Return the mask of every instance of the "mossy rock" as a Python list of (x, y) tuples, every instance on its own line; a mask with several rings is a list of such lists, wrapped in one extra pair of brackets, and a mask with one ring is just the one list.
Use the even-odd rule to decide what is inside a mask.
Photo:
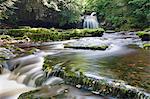
[(77, 46), (65, 45), (64, 48), (68, 48), (79, 49), (92, 50), (105, 50), (109, 47), (107, 46)]
[(141, 32), (137, 32), (137, 34), (142, 40), (143, 41), (150, 41), (150, 32), (140, 31)]
[(14, 54), (8, 49), (4, 48), (0, 48), (0, 57), (1, 61), (3, 58), (4, 60), (9, 59), (14, 57)]
[(71, 30), (71, 36), (76, 37), (92, 37), (99, 36), (99, 37), (103, 35), (104, 31), (104, 29), (100, 28), (96, 29), (75, 29)]
[(147, 28), (143, 31), (147, 32), (150, 32), (150, 26), (149, 28)]
[(96, 37), (94, 36), (98, 37), (97, 36), (99, 37), (103, 35), (104, 31), (105, 30), (101, 28), (97, 29), (79, 29), (65, 30), (61, 30), (61, 31), (57, 29), (53, 28), (49, 29), (45, 28), (22, 28), (20, 29), (9, 29), (7, 33), (5, 34), (15, 37), (21, 37), (26, 36), (30, 38), (31, 40), (36, 41), (53, 41), (68, 40), (75, 37)]
[(144, 44), (143, 47), (145, 49), (150, 49), (150, 43), (146, 44)]
[(2, 40), (6, 39), (4, 40), (12, 40), (12, 38), (8, 35), (0, 35), (0, 39)]
[(115, 33), (115, 31), (113, 30), (106, 30), (105, 34), (106, 33)]
[(20, 26), (17, 28), (22, 29), (31, 29), (31, 27), (29, 26)]

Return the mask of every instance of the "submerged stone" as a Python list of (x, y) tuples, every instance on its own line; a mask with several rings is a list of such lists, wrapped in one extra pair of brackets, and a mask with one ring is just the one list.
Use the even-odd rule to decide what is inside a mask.
[(84, 46), (86, 47), (82, 46), (73, 46), (65, 45), (64, 48), (68, 48), (79, 49), (92, 50), (105, 50), (109, 47), (107, 46)]

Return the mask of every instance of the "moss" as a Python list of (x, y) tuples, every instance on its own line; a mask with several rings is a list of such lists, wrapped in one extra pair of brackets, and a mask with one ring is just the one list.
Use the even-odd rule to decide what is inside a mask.
[(94, 50), (104, 50), (109, 47), (107, 46), (84, 46), (86, 47), (82, 46), (74, 46), (66, 45), (63, 47), (68, 48), (81, 49)]
[(145, 49), (150, 49), (150, 43), (148, 44), (144, 44), (143, 47)]
[(31, 29), (31, 27), (29, 26), (20, 26), (17, 28), (22, 29)]
[(98, 29), (74, 29), (71, 31), (71, 35), (74, 37), (83, 37), (96, 36), (102, 36), (104, 31), (104, 29), (100, 28)]
[(104, 31), (105, 30), (101, 28), (97, 29), (79, 29), (65, 30), (61, 30), (61, 31), (54, 28), (49, 29), (43, 28), (22, 28), (20, 29), (9, 29), (7, 33), (5, 34), (15, 37), (22, 37), (26, 35), (28, 37), (32, 40), (35, 41), (51, 41), (66, 40), (76, 37), (82, 37), (97, 36), (102, 36)]
[(12, 38), (8, 35), (0, 35), (0, 39), (3, 40), (4, 39), (8, 40), (12, 40)]
[(143, 30), (146, 32), (150, 32), (150, 27)]
[(150, 41), (150, 32), (140, 31), (138, 33), (137, 31), (137, 35), (143, 40), (141, 41)]

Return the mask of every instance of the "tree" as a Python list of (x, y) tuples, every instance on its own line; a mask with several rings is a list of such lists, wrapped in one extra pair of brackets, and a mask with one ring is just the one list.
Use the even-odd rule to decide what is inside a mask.
[(121, 29), (125, 29), (127, 30), (131, 28), (141, 28), (141, 29), (146, 27), (149, 26), (150, 21), (149, 23), (150, 9), (149, 11), (150, 5), (149, 0), (86, 0), (86, 5), (87, 5), (85, 9), (88, 11), (96, 11), (98, 14), (100, 21), (103, 20), (108, 24), (105, 25), (109, 24), (109, 26)]
[[(62, 25), (67, 23), (71, 23), (78, 22), (80, 19), (81, 7), (80, 3), (77, 2), (81, 0), (10, 0), (4, 1), (1, 0), (1, 6), (2, 4), (1, 11), (1, 17), (6, 16), (7, 16), (7, 19), (11, 19), (9, 21), (13, 20), (14, 23), (25, 20), (29, 21), (33, 20), (34, 21), (43, 21), (43, 22), (47, 21), (51, 22), (54, 21), (54, 23), (60, 23), (57, 25)], [(15, 6), (18, 9), (11, 10), (13, 9), (9, 9), (13, 7)], [(9, 14), (6, 13), (11, 13), (11, 17)], [(9, 8), (8, 7), (9, 4)]]
[(7, 17), (13, 14), (13, 11), (11, 10), (15, 9), (14, 5), (16, 1), (19, 1), (17, 0), (0, 0), (0, 19), (9, 18)]

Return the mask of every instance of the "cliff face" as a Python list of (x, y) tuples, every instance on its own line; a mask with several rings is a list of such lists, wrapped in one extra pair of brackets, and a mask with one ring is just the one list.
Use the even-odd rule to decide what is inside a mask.
[(17, 23), (20, 25), (26, 25), (37, 26), (41, 24), (42, 26), (42, 24), (49, 25), (47, 24), (52, 25), (57, 25), (58, 23), (58, 12), (51, 8), (51, 9), (44, 5), (41, 1), (42, 0), (22, 0), (22, 1), (17, 3), (16, 5), (18, 9), (14, 12), (16, 12), (15, 18), (16, 16)]
[(32, 26), (52, 27), (58, 27), (62, 26), (66, 27), (66, 25), (68, 25), (68, 27), (76, 26), (74, 25), (80, 21), (80, 17), (81, 11), (80, 6), (77, 1), (63, 0), (43, 0), (18, 0), (15, 4), (16, 9), (14, 9), (14, 14), (10, 16), (9, 17), (7, 21), (6, 19), (6, 22), (11, 23), (18, 25), (28, 25)]

